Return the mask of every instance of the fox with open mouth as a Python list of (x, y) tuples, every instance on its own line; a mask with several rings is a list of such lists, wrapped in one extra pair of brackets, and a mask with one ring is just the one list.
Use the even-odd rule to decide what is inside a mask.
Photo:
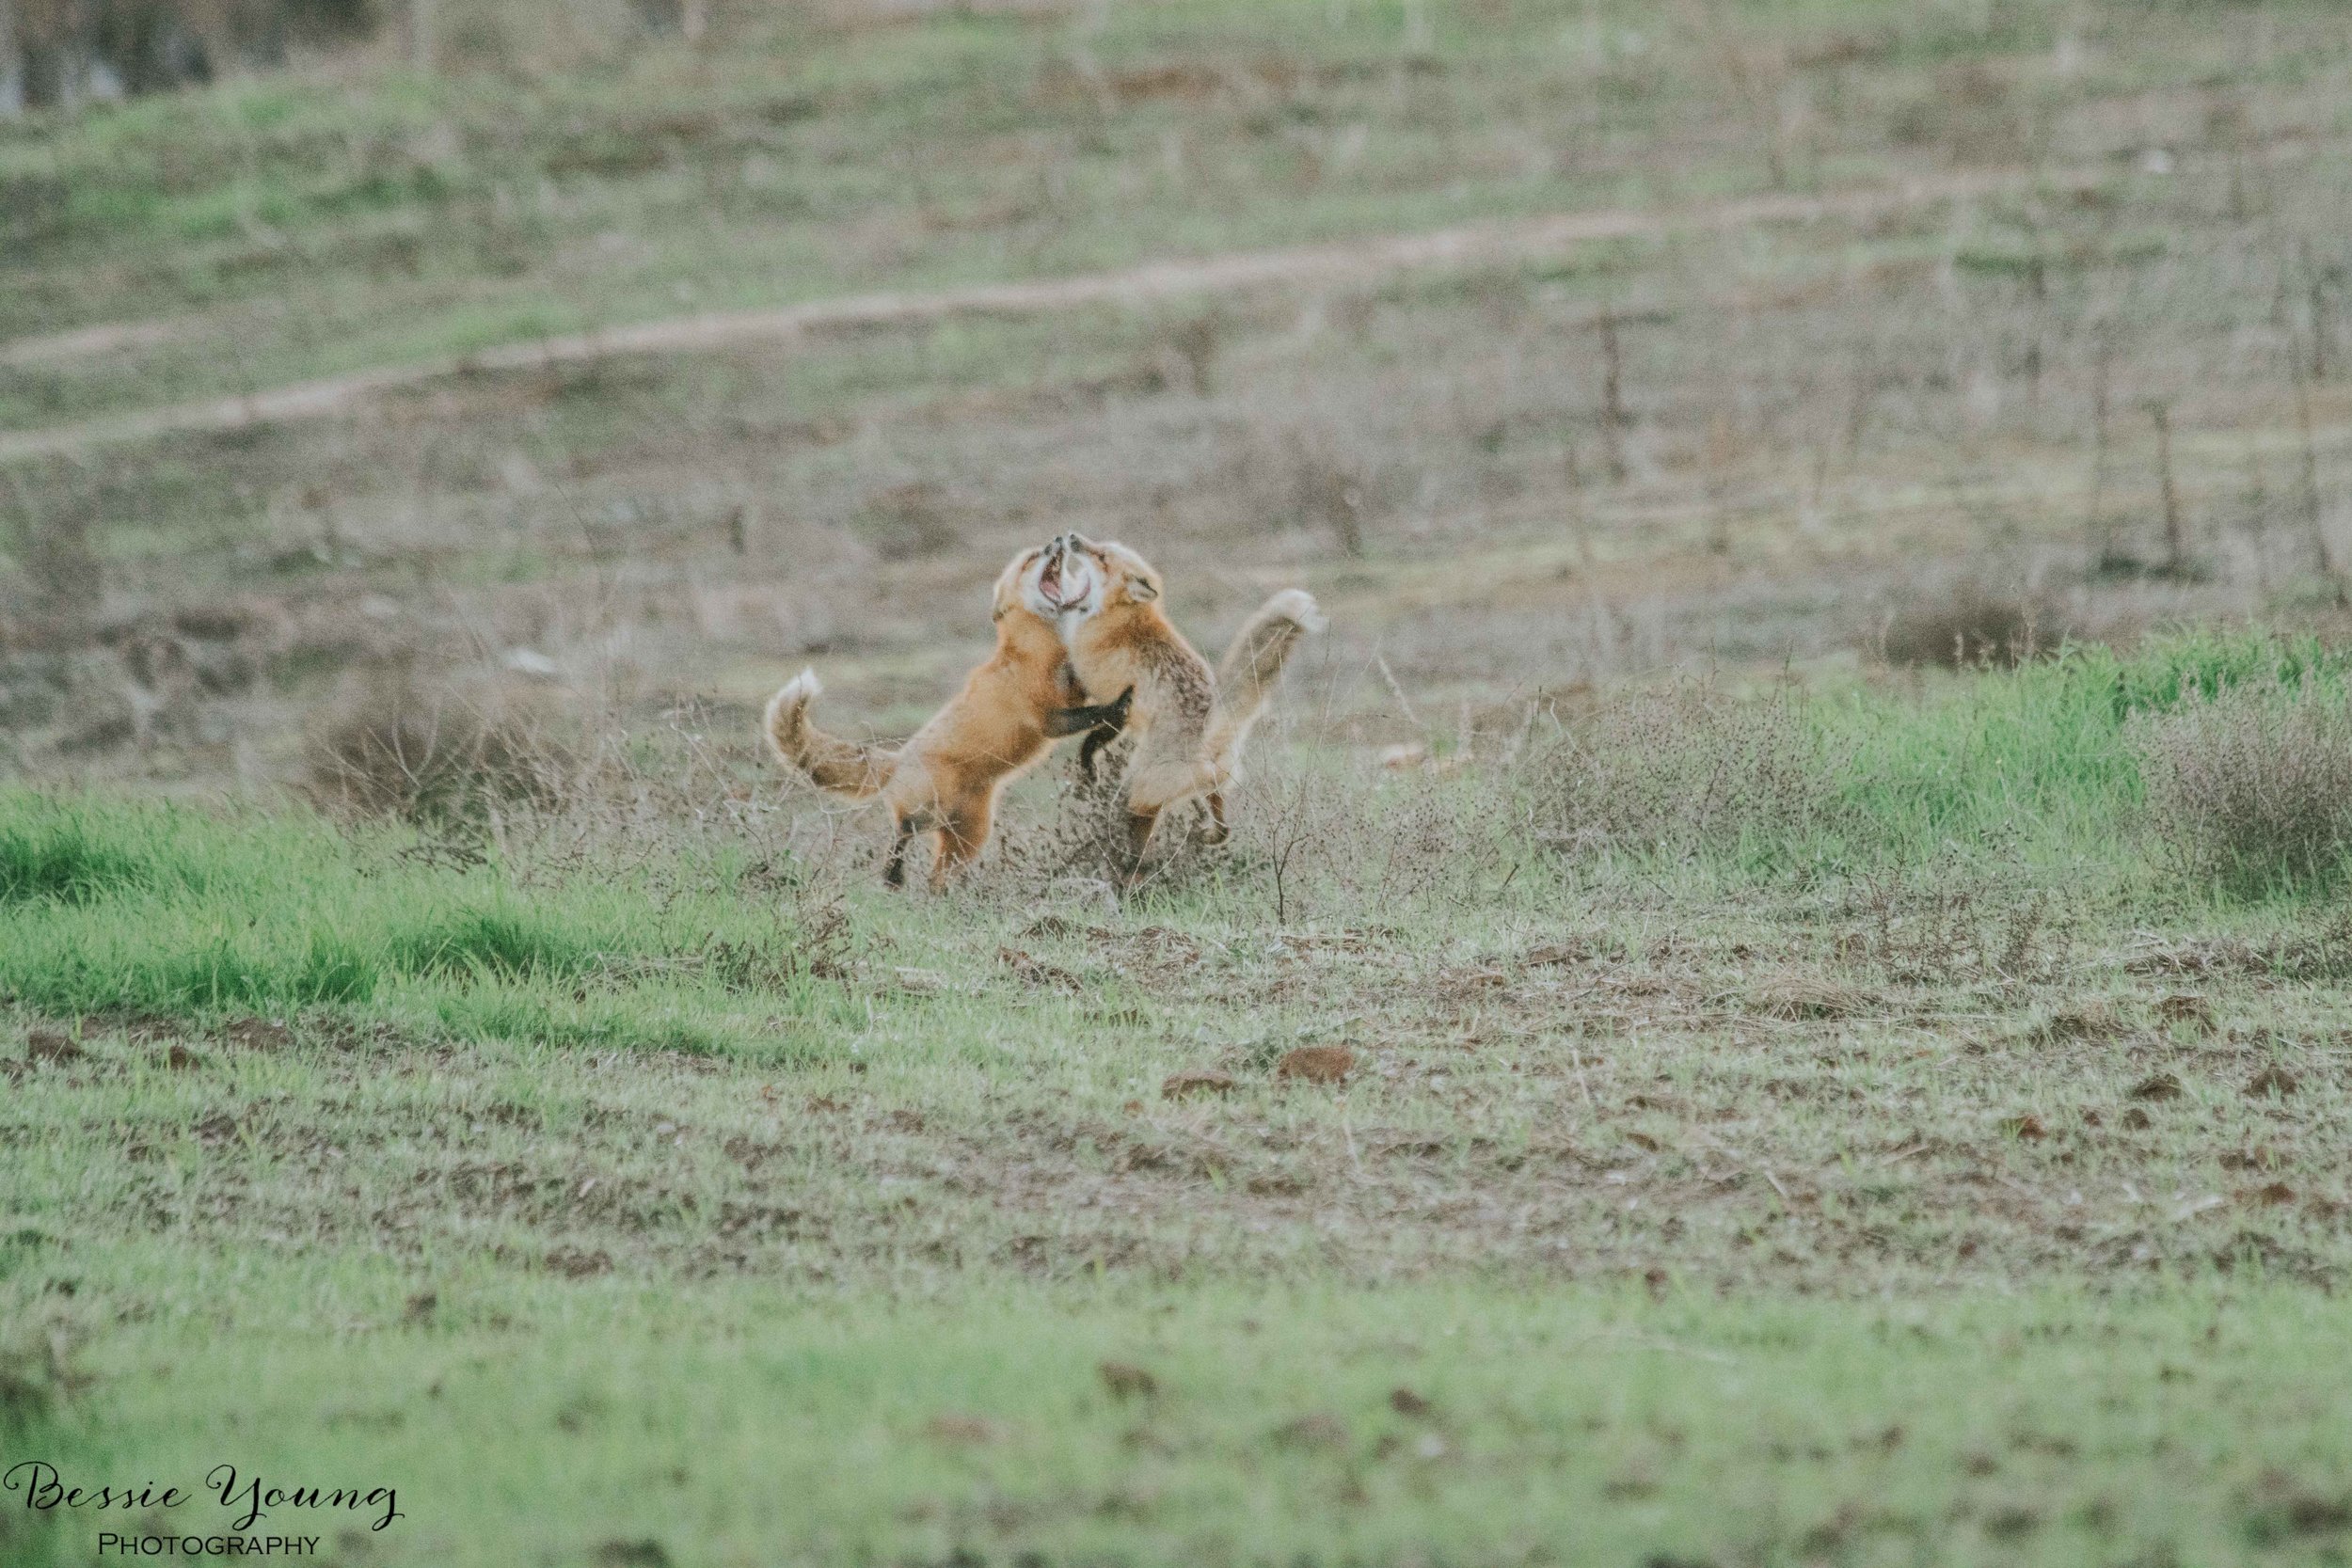
[(1116, 691), (1129, 705), (1123, 725), (1136, 745), (1126, 777), (1128, 830), (1126, 879), (1133, 883), (1160, 815), (1180, 800), (1202, 797), (1210, 814), (1213, 843), (1228, 833), (1223, 792), (1234, 779), (1248, 732), (1263, 712), (1274, 686), (1299, 641), (1327, 624), (1311, 594), (1296, 588), (1270, 596), (1237, 634), (1215, 673), (1165, 613), (1161, 574), (1136, 552), (1119, 543), (1097, 543), (1073, 532), (1060, 535), (1022, 570), (1020, 592), (1032, 611), (1057, 628), (1079, 682), (1090, 696)]
[(990, 836), (998, 799), (1006, 783), (1045, 754), (1057, 738), (1085, 734), (1081, 763), (1090, 771), (1095, 752), (1126, 722), (1132, 692), (1091, 705), (1076, 681), (1053, 617), (1032, 607), (1050, 546), (1027, 550), (1006, 566), (992, 594), (996, 650), (970, 673), (962, 689), (905, 742), (894, 748), (848, 741), (815, 728), (807, 708), (822, 689), (814, 670), (804, 671), (774, 694), (766, 709), (762, 732), (778, 759), (825, 790), (858, 800), (881, 795), (893, 816), (894, 835), (883, 876), (890, 886), (903, 885), (905, 851), (918, 832), (937, 834), (930, 881), (935, 890), (979, 853)]

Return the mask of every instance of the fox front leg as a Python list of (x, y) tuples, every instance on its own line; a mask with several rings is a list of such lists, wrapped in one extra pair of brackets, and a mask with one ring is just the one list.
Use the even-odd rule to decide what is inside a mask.
[(1099, 751), (1122, 733), (1131, 710), (1134, 692), (1132, 684), (1111, 704), (1059, 708), (1048, 717), (1045, 733), (1056, 738), (1081, 734), (1086, 736), (1078, 757), (1081, 776), (1090, 784), (1094, 779), (1094, 758)]

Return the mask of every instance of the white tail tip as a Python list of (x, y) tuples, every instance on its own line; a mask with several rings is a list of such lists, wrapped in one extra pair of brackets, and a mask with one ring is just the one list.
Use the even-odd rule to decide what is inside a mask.
[(765, 710), (765, 726), (771, 739), (779, 735), (779, 721), (789, 716), (793, 725), (797, 726), (800, 711), (823, 689), (813, 669), (805, 669), (772, 695)]
[(1327, 627), (1327, 619), (1311, 594), (1304, 589), (1292, 589), (1278, 593), (1268, 604), (1269, 610), (1287, 617), (1311, 633), (1320, 633)]

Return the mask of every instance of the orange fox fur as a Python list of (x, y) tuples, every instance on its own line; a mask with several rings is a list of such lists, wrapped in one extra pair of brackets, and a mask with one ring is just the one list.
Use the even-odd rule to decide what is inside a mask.
[(850, 742), (818, 730), (808, 721), (807, 706), (822, 689), (813, 671), (805, 671), (776, 692), (767, 706), (763, 730), (778, 759), (826, 790), (856, 799), (882, 796), (895, 826), (884, 879), (892, 887), (903, 884), (905, 852), (915, 832), (937, 834), (931, 879), (934, 889), (977, 855), (989, 837), (998, 794), (1007, 782), (1043, 755), (1056, 738), (1088, 732), (1089, 751), (1123, 720), (1126, 701), (1089, 707), (1072, 675), (1067, 652), (1054, 625), (1024, 603), (1021, 583), (1045, 550), (1033, 549), (1015, 559), (999, 578), (993, 595), (997, 647), (968, 677), (961, 690), (904, 743), (895, 748)]
[(1131, 879), (1163, 811), (1185, 799), (1204, 797), (1216, 841), (1227, 833), (1223, 791), (1234, 779), (1243, 747), (1292, 652), (1304, 637), (1326, 624), (1311, 595), (1296, 588), (1273, 594), (1237, 634), (1215, 673), (1163, 610), (1161, 575), (1137, 553), (1117, 543), (1096, 544), (1073, 533), (1057, 538), (1044, 558), (1025, 568), (1025, 598), (1057, 622), (1078, 679), (1089, 693), (1122, 690), (1133, 705), (1124, 725), (1137, 738), (1126, 780)]

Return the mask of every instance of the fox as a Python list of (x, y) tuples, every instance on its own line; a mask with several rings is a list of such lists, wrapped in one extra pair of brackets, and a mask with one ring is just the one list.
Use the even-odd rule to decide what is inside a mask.
[(1229, 834), (1223, 793), (1236, 776), (1241, 753), (1288, 659), (1304, 637), (1323, 630), (1327, 623), (1312, 595), (1302, 589), (1285, 589), (1268, 599), (1236, 635), (1214, 672), (1162, 608), (1162, 577), (1141, 555), (1121, 544), (1093, 542), (1075, 532), (1060, 535), (1024, 571), (1023, 593), (1031, 609), (1058, 628), (1079, 683), (1090, 694), (1122, 688), (1123, 728), (1136, 739), (1126, 780), (1128, 843), (1124, 875), (1132, 886), (1161, 814), (1181, 800), (1201, 797), (1210, 816), (1209, 842), (1222, 842)]
[(1090, 704), (1075, 677), (1057, 626), (1031, 607), (1031, 595), (1055, 603), (1038, 569), (1050, 546), (1026, 550), (1005, 568), (992, 591), (996, 649), (968, 675), (963, 688), (906, 741), (895, 748), (856, 743), (823, 733), (809, 721), (808, 707), (823, 688), (812, 668), (777, 689), (765, 707), (762, 733), (779, 761), (827, 791), (857, 800), (881, 796), (891, 813), (894, 835), (883, 871), (886, 885), (903, 887), (905, 853), (918, 832), (936, 834), (930, 883), (936, 892), (980, 853), (990, 835), (998, 799), (1006, 783), (1044, 755), (1058, 738), (1085, 735), (1080, 765), (1090, 778), (1095, 753), (1125, 727), (1134, 694), (1125, 690), (1110, 703)]

